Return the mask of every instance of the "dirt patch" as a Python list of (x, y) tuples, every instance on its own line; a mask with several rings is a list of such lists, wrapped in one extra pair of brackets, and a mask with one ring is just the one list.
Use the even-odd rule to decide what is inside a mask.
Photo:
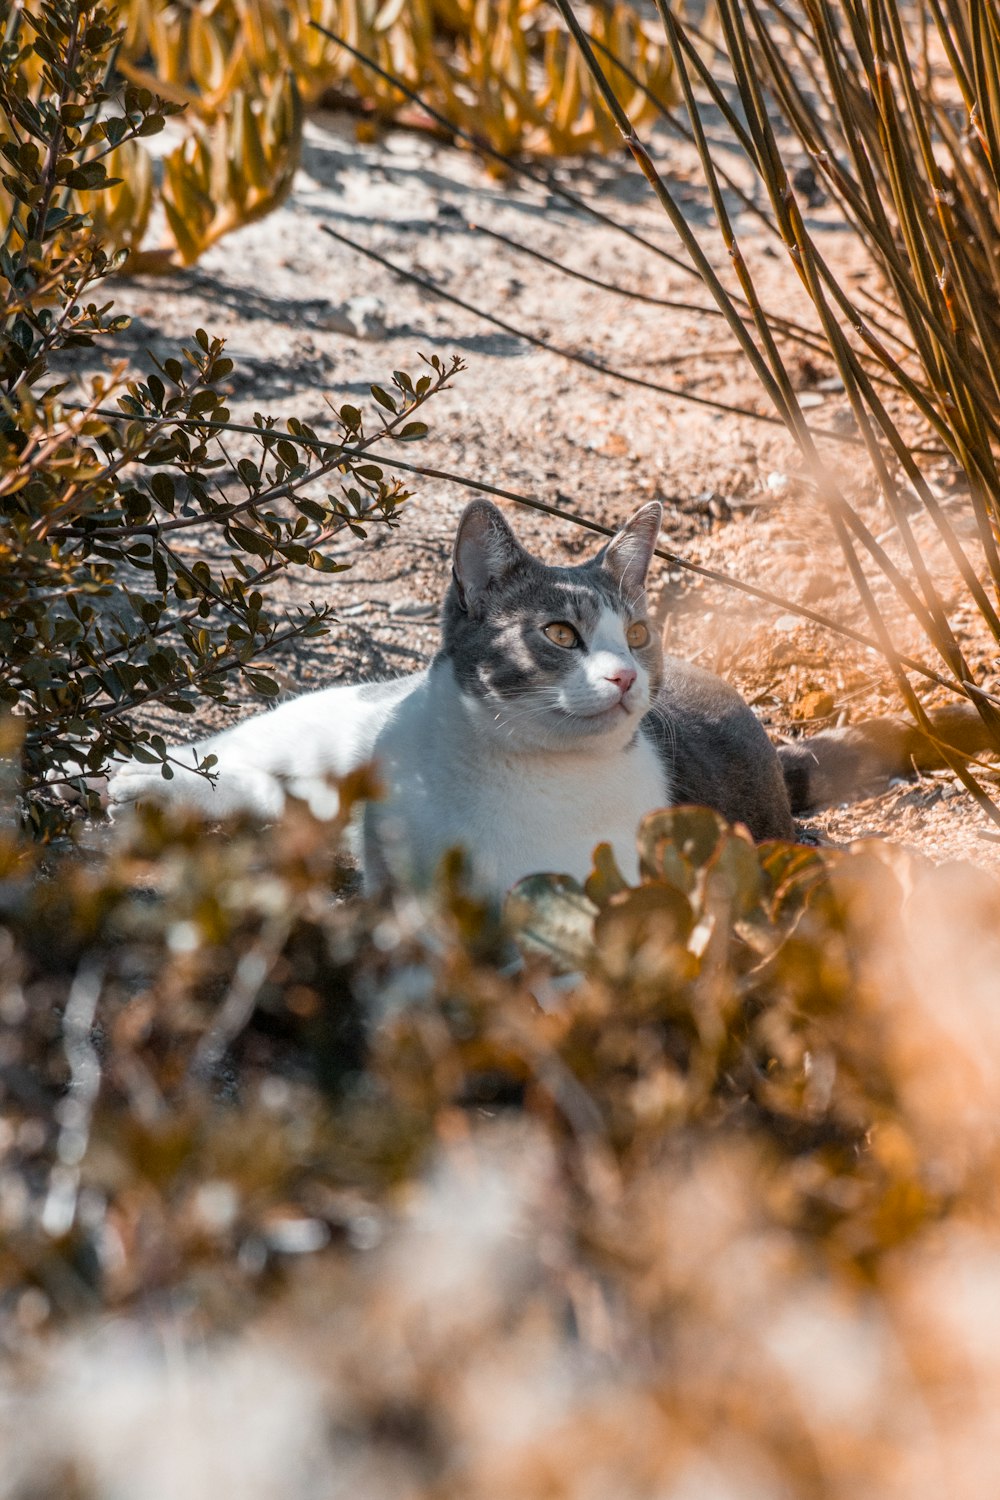
[[(323, 223), (506, 323), (631, 376), (767, 416), (766, 398), (700, 283), (666, 258), (680, 250), (639, 174), (624, 157), (555, 168), (552, 177), (661, 248), (658, 255), (535, 184), (495, 179), (469, 154), (401, 129), (361, 145), (348, 118), (321, 114), (310, 119), (294, 194), (278, 213), (224, 240), (195, 268), (167, 280), (129, 279), (114, 286), (115, 303), (135, 319), (128, 335), (138, 364), (147, 347), (162, 357), (198, 325), (226, 337), (236, 364), (230, 405), (238, 421), (257, 411), (297, 415), (323, 430), (331, 401), (358, 400), (396, 367), (416, 371), (420, 354), (461, 355), (468, 368), (428, 410), (429, 440), (400, 455), (506, 487), (613, 525), (653, 496), (666, 507), (665, 544), (691, 560), (740, 577), (864, 631), (865, 622), (825, 514), (800, 476), (794, 448), (781, 427), (616, 380), (541, 349), (412, 283), (324, 234)], [(898, 710), (898, 695), (880, 656), (791, 614), (664, 564), (653, 585), (668, 648), (720, 672), (740, 687), (774, 734), (787, 734)], [(290, 691), (412, 670), (431, 658), (454, 524), (469, 495), (458, 485), (420, 480), (401, 527), (360, 547), (351, 539), (338, 550), (355, 566), (332, 580), (309, 574), (286, 585), (288, 605), (333, 597), (338, 621), (328, 637), (294, 644), (275, 665)], [(982, 837), (985, 817), (951, 776), (936, 776), (811, 820), (815, 835), (841, 842), (864, 836), (896, 838), (931, 855), (1000, 863), (1000, 844)], [(815, 424), (842, 437), (824, 443), (829, 460), (890, 552), (898, 543), (860, 464), (844, 397), (824, 360), (798, 354), (791, 360)], [(788, 318), (810, 319), (790, 268), (745, 210), (736, 218), (742, 247), (767, 305)], [(734, 279), (688, 153), (664, 136), (658, 153), (726, 284)], [(528, 547), (551, 560), (582, 555), (593, 543), (584, 531), (513, 506), (513, 521)], [(862, 276), (850, 234), (821, 206), (812, 222), (825, 252), (847, 276)], [(986, 683), (999, 666), (955, 589), (953, 624)], [(581, 281), (510, 247), (478, 226), (522, 242), (594, 279), (682, 306), (651, 305)], [(912, 622), (895, 612), (898, 645), (923, 659), (928, 655)], [(202, 725), (213, 728), (247, 712), (237, 696), (229, 707), (204, 707)], [(936, 472), (942, 495), (961, 520), (963, 499), (943, 463)]]

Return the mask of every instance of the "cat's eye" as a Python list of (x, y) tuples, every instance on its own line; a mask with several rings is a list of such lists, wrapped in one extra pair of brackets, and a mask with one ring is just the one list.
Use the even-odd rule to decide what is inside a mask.
[(631, 649), (641, 649), (649, 643), (650, 637), (650, 632), (646, 623), (637, 620), (629, 626), (626, 632), (626, 640)]
[(572, 648), (579, 644), (579, 637), (575, 629), (569, 624), (562, 622), (554, 622), (543, 627), (543, 632), (550, 641), (560, 647), (567, 649)]

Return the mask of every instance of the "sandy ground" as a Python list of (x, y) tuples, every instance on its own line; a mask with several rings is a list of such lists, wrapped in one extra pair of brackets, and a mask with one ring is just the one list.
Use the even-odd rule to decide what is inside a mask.
[[(307, 123), (303, 161), (292, 195), (280, 212), (221, 241), (196, 268), (165, 279), (124, 280), (114, 287), (116, 304), (134, 317), (125, 345), (140, 367), (146, 348), (164, 357), (199, 325), (226, 338), (235, 361), (231, 406), (237, 420), (257, 411), (299, 417), (324, 430), (329, 400), (357, 402), (397, 367), (418, 374), (421, 354), (460, 355), (468, 368), (427, 409), (430, 437), (401, 456), (493, 483), (614, 525), (653, 496), (665, 504), (664, 543), (677, 552), (863, 628), (864, 622), (827, 520), (797, 475), (796, 451), (781, 428), (739, 413), (720, 412), (584, 369), (418, 287), (321, 232), (324, 223), (515, 327), (641, 378), (758, 413), (767, 412), (766, 397), (697, 279), (533, 182), (492, 177), (474, 157), (413, 131), (395, 129), (361, 145), (347, 116), (320, 114)], [(664, 563), (652, 587), (668, 647), (722, 673), (740, 686), (775, 735), (896, 710), (897, 698), (880, 657), (790, 614)], [(289, 604), (334, 598), (337, 621), (327, 638), (293, 644), (275, 665), (291, 691), (415, 669), (433, 654), (451, 539), (468, 492), (457, 485), (420, 480), (400, 528), (360, 547), (350, 539), (339, 549), (352, 571), (330, 578), (310, 573), (287, 587)], [(998, 860), (1000, 845), (983, 836), (984, 817), (953, 778), (942, 774), (818, 816), (809, 825), (816, 835), (843, 842), (864, 836), (891, 837), (934, 856)], [(639, 173), (625, 156), (556, 167), (556, 179), (673, 255), (680, 249)], [(744, 210), (735, 224), (766, 305), (788, 317), (810, 318), (787, 261)], [(727, 286), (735, 282), (689, 154), (665, 137), (656, 142), (662, 163)], [(792, 350), (787, 358), (816, 426), (848, 434), (851, 421), (830, 365)], [(527, 545), (552, 560), (583, 555), (594, 544), (585, 531), (512, 505), (510, 516)], [(891, 550), (892, 530), (849, 443), (829, 442), (827, 458)], [(689, 307), (653, 306), (574, 279), (482, 233), (482, 224), (599, 280)], [(865, 284), (866, 269), (851, 263), (852, 242), (829, 207), (820, 206), (811, 220), (826, 253), (855, 284)], [(954, 618), (985, 681), (997, 669), (956, 592)], [(926, 660), (929, 653), (904, 618), (898, 642)], [(209, 722), (224, 722), (247, 711), (238, 698)], [(952, 479), (941, 465), (936, 480), (946, 497)]]

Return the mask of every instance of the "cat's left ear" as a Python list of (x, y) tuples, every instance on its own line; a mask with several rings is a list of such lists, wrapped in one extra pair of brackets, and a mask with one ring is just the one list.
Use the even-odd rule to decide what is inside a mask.
[(601, 562), (623, 592), (634, 593), (642, 592), (658, 538), (663, 514), (663, 506), (654, 500), (640, 508), (618, 532), (600, 555)]
[(488, 589), (526, 559), (526, 554), (499, 509), (487, 500), (477, 499), (469, 503), (460, 520), (453, 551), (453, 576), (462, 608), (476, 613)]

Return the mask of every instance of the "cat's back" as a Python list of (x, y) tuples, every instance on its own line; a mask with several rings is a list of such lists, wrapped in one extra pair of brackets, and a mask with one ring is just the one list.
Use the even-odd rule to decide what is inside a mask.
[(233, 754), (252, 748), (255, 763), (266, 768), (273, 775), (298, 778), (329, 773), (344, 774), (371, 756), (380, 734), (398, 708), (420, 684), (426, 674), (418, 673), (386, 681), (334, 686), (292, 698), (265, 715), (245, 721), (227, 734), (228, 747)]
[[(169, 781), (163, 781), (158, 767), (135, 761), (127, 762), (110, 777), (107, 793), (112, 810), (136, 801), (168, 801), (199, 809), (215, 819), (241, 812), (268, 819), (281, 815), (288, 792), (306, 801), (318, 816), (330, 816), (329, 778), (343, 776), (372, 758), (378, 738), (400, 705), (420, 685), (424, 672), (379, 683), (338, 685), (292, 698), (263, 713), (186, 746), (171, 747), (170, 757), (177, 774)], [(194, 773), (208, 755), (216, 761), (211, 779)]]
[(764, 729), (741, 695), (721, 678), (678, 658), (664, 657), (662, 684), (643, 723), (643, 732), (657, 748), (672, 783), (674, 802), (710, 806), (730, 821), (745, 824), (756, 840), (795, 837), (787, 789), (778, 756)]

